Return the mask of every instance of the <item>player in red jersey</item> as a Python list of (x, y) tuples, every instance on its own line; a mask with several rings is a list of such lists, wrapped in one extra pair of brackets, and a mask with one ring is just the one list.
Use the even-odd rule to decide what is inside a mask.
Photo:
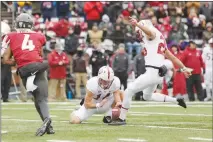
[(31, 30), (33, 27), (33, 20), (31, 16), (25, 13), (21, 13), (17, 18), (15, 27), (17, 32), (12, 32), (4, 36), (2, 44), (3, 60), (4, 64), (17, 64), (18, 68), (17, 70), (20, 75), (25, 86), (27, 90), (32, 93), (34, 97), (34, 101), (36, 109), (40, 116), (43, 122), (42, 126), (36, 131), (36, 136), (41, 136), (45, 134), (45, 133), (49, 134), (53, 134), (55, 133), (51, 124), (51, 119), (49, 113), (49, 108), (47, 103), (48, 93), (48, 84), (47, 80), (45, 76), (45, 72), (48, 67), (48, 62), (43, 61), (43, 51), (42, 47), (46, 44), (46, 39), (44, 35)]

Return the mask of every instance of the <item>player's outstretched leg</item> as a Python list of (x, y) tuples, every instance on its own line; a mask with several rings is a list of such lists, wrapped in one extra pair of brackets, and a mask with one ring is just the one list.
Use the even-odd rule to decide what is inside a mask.
[(48, 87), (47, 81), (45, 77), (45, 73), (38, 73), (36, 76), (35, 83), (38, 87), (38, 89), (33, 92), (33, 93), (35, 100), (35, 106), (42, 120), (44, 121), (41, 127), (41, 128), (38, 129), (36, 133), (37, 136), (41, 136), (47, 132), (47, 134), (53, 134), (55, 133), (52, 126), (51, 125), (51, 121), (49, 113), (49, 108), (47, 102), (48, 104), (47, 98), (48, 100)]

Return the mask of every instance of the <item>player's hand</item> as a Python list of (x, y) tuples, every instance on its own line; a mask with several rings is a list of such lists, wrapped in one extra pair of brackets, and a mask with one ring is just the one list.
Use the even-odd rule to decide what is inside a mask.
[(189, 78), (192, 74), (193, 69), (185, 67), (183, 70), (183, 72), (186, 78)]
[(137, 22), (138, 24), (137, 19), (130, 17), (129, 18), (129, 22), (134, 26), (136, 26)]
[(108, 101), (106, 98), (104, 99), (100, 102), (100, 107), (101, 107)]
[(61, 61), (60, 60), (59, 65), (63, 65), (63, 61)]
[(115, 106), (116, 107), (121, 108), (122, 104), (122, 102), (117, 102)]

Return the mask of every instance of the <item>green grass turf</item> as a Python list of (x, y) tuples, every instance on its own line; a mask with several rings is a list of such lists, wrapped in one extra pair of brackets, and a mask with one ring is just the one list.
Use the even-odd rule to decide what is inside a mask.
[[(188, 109), (186, 110), (180, 107), (176, 107), (174, 105), (159, 103), (149, 103), (133, 102), (132, 107), (128, 113), (127, 124), (126, 126), (109, 126), (102, 123), (103, 115), (96, 115), (90, 118), (87, 123), (76, 125), (68, 124), (69, 116), (73, 109), (78, 108), (78, 101), (73, 101), (68, 103), (58, 103), (50, 104), (50, 111), (53, 118), (53, 124), (56, 134), (54, 135), (46, 135), (39, 137), (34, 136), (36, 130), (40, 127), (41, 123), (40, 119), (35, 109), (33, 104), (20, 104), (8, 103), (2, 105), (2, 130), (9, 132), (2, 135), (2, 141), (7, 142), (47, 142), (47, 140), (66, 140), (80, 142), (103, 142), (107, 141), (112, 142), (120, 142), (119, 138), (137, 139), (139, 141), (145, 140), (149, 142), (191, 142), (196, 141), (188, 139), (188, 137), (198, 137), (212, 139), (212, 103), (195, 103), (188, 105)], [(200, 116), (193, 116), (193, 114), (197, 115), (200, 114)], [(158, 127), (148, 127), (150, 126), (160, 126)], [(30, 120), (36, 120), (34, 121), (28, 121)]]

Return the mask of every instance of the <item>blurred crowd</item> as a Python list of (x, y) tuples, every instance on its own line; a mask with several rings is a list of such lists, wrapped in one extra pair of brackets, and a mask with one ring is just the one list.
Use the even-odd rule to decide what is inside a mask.
[[(144, 56), (143, 45), (138, 40), (133, 28), (128, 22), (129, 16), (139, 19), (150, 19), (155, 27), (163, 34), (167, 41), (168, 47), (175, 54), (184, 58), (183, 61), (187, 64), (194, 59), (186, 57), (189, 52), (198, 53), (201, 55), (202, 49), (209, 41), (213, 36), (212, 23), (213, 25), (213, 2), (156, 2), (108, 2), (100, 2), (96, 1), (90, 2), (84, 2), (80, 1), (72, 2), (57, 1), (57, 2), (34, 1), (32, 2), (15, 2), (16, 13), (26, 12), (33, 15), (35, 24), (34, 30), (45, 34), (47, 39), (47, 43), (44, 49), (45, 53), (45, 58), (49, 61), (50, 67), (48, 75), (49, 79), (49, 100), (53, 101), (58, 99), (63, 100), (73, 97), (81, 99), (84, 95), (81, 88), (85, 87), (88, 77), (96, 76), (100, 67), (104, 65), (108, 65), (112, 67), (116, 75), (120, 78), (124, 90), (127, 86), (127, 79), (134, 78), (145, 72), (144, 63)], [(183, 79), (175, 79), (176, 71), (174, 73), (173, 83), (177, 85), (181, 82), (181, 87), (183, 91), (173, 93), (175, 96), (188, 94), (190, 102), (195, 100), (192, 96), (192, 87), (189, 85), (182, 74), (177, 77)], [(203, 89), (201, 85), (203, 79), (200, 79), (200, 84), (196, 84), (198, 98), (201, 102), (204, 98), (202, 91)], [(205, 69), (202, 60), (197, 60), (196, 64), (200, 63), (199, 67), (192, 65), (193, 68)], [(165, 81), (162, 89), (166, 94), (166, 89), (170, 84)], [(202, 78), (203, 72), (198, 69), (194, 73)], [(135, 97), (140, 99), (141, 92), (139, 92)], [(194, 48), (196, 52), (190, 50), (190, 47)], [(181, 90), (176, 88), (173, 91)]]

